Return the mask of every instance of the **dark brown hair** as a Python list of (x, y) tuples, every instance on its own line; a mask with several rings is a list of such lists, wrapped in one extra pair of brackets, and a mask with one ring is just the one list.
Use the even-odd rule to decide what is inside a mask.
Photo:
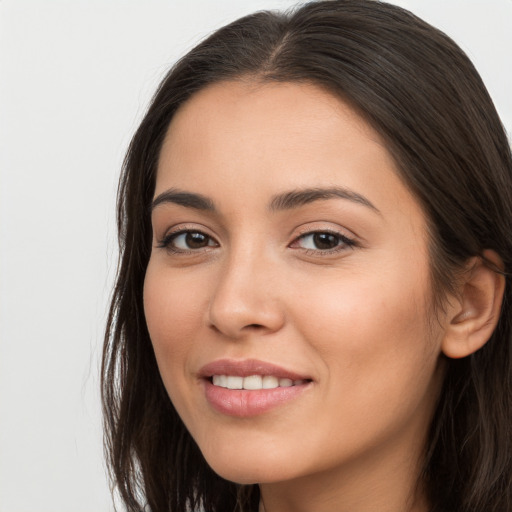
[[(161, 83), (127, 153), (118, 194), (118, 224), (120, 247), (120, 263), (106, 331), (102, 371), (102, 391), (107, 456), (114, 482), (128, 510), (179, 511), (203, 509), (209, 512), (256, 511), (259, 493), (257, 486), (243, 486), (223, 480), (210, 469), (176, 412), (162, 384), (145, 321), (142, 301), (144, 277), (151, 251), (152, 235), (149, 208), (154, 192), (157, 161), (164, 136), (175, 111), (196, 92), (215, 82), (242, 79), (316, 84), (352, 105), (383, 137), (398, 166), (401, 177), (423, 207), (430, 225), (432, 281), (437, 299), (449, 289), (457, 270), (470, 258), (492, 248), (503, 260), (505, 276), (509, 276), (512, 260), (512, 161), (509, 143), (489, 95), (469, 59), (451, 39), (407, 11), (385, 3), (368, 0), (330, 0), (309, 3), (289, 13), (261, 12), (242, 18), (215, 32), (178, 62)], [(512, 449), (511, 290), (508, 277), (502, 311), (495, 333), (483, 348), (467, 358), (447, 361), (447, 373), (427, 443), (422, 479), (433, 512), (512, 512)]]

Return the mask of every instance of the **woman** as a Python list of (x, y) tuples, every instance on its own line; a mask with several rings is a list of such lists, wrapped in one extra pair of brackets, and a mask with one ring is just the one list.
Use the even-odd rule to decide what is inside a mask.
[(366, 0), (312, 2), (289, 14), (257, 13), (225, 26), (186, 55), (166, 76), (132, 141), (121, 180), (118, 207), (121, 261), (109, 318), (103, 359), (103, 397), (108, 455), (113, 478), (128, 510), (285, 511), (511, 511), (511, 450), (510, 287), (506, 285), (512, 251), (512, 161), (508, 142), (492, 103), (475, 69), (460, 49), (443, 34), (399, 7)]

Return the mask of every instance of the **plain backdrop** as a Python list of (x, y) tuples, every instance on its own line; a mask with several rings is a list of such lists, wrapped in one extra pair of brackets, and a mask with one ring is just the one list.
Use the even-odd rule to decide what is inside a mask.
[[(117, 254), (114, 209), (116, 184), (124, 151), (156, 85), (173, 62), (213, 29), (248, 12), (268, 8), (286, 8), (296, 3), (288, 0), (174, 0), (160, 1), (0, 0), (0, 512), (105, 512), (113, 510), (103, 464), (99, 392), (99, 360), (108, 299), (115, 272)], [(485, 80), (509, 133), (512, 129), (512, 0), (399, 0), (395, 1), (447, 32), (466, 50)]]

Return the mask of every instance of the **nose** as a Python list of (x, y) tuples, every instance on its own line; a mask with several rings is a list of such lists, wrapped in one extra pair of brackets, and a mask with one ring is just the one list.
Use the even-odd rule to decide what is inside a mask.
[(258, 333), (262, 335), (278, 331), (283, 327), (285, 320), (283, 304), (278, 292), (279, 288), (277, 270), (271, 261), (265, 261), (261, 254), (250, 253), (246, 252), (231, 258), (219, 270), (219, 277), (211, 300), (208, 314), (210, 326), (230, 339), (239, 339), (251, 333)]

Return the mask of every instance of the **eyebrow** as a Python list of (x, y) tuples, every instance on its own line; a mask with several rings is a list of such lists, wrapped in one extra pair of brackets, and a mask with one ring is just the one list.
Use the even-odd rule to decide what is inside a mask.
[[(279, 194), (273, 197), (270, 202), (269, 207), (270, 211), (278, 211), (294, 209), (311, 203), (316, 201), (337, 198), (348, 200), (367, 207), (380, 214), (380, 211), (364, 196), (344, 187), (330, 187), (328, 188), (310, 188), (294, 190)], [(216, 208), (213, 200), (206, 196), (173, 188), (172, 188), (158, 195), (152, 202), (150, 208), (151, 213), (157, 207), (162, 204), (171, 203), (190, 208), (205, 211), (215, 212)]]
[(182, 191), (177, 189), (172, 188), (158, 195), (152, 202), (150, 207), (150, 211), (153, 212), (156, 207), (162, 204), (169, 203), (177, 204), (189, 208), (207, 211), (215, 211), (215, 207), (213, 201), (209, 198), (200, 194)]
[(326, 200), (334, 198), (339, 198), (351, 201), (363, 205), (380, 214), (380, 211), (364, 196), (344, 187), (331, 187), (327, 188), (312, 188), (296, 190), (277, 195), (271, 200), (270, 207), (271, 211), (287, 210), (297, 208), (319, 200)]

